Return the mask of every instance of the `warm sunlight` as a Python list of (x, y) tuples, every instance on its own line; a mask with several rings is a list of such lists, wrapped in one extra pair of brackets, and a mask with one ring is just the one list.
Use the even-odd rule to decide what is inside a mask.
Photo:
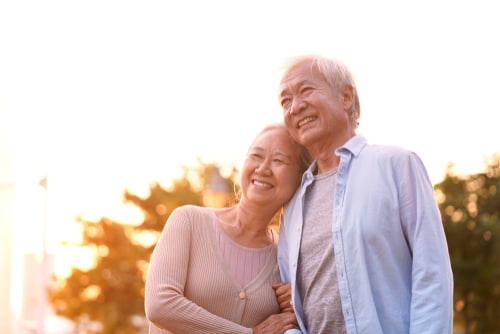
[[(192, 3), (156, 1), (143, 3), (113, 1), (75, 2), (53, 1), (23, 3), (12, 1), (0, 5), (0, 181), (14, 184), (14, 191), (0, 184), (12, 199), (12, 222), (8, 221), (12, 236), (11, 269), (14, 312), (12, 323), (20, 319), (24, 253), (41, 253), (44, 234), (47, 252), (55, 255), (53, 273), (59, 277), (68, 277), (72, 265), (84, 268), (93, 265), (93, 250), (82, 250), (70, 244), (80, 241), (81, 231), (76, 216), (93, 222), (104, 216), (120, 222), (133, 224), (142, 221), (142, 214), (134, 205), (124, 205), (122, 195), (125, 189), (143, 197), (153, 181), (166, 185), (179, 174), (180, 165), (194, 165), (197, 158), (227, 166), (240, 165), (245, 149), (254, 135), (264, 124), (281, 120), (281, 111), (276, 99), (275, 75), (281, 61), (290, 56), (305, 53), (320, 53), (340, 58), (349, 65), (356, 79), (361, 99), (361, 123), (359, 131), (372, 142), (395, 144), (411, 148), (422, 157), (433, 183), (441, 181), (448, 162), (454, 162), (456, 173), (474, 173), (483, 170), (483, 159), (500, 150), (498, 123), (500, 107), (497, 91), (500, 84), (500, 51), (492, 41), (497, 40), (500, 24), (492, 3), (482, 2), (472, 5), (454, 1), (403, 3), (395, 1), (356, 3), (298, 2), (243, 2), (239, 5), (230, 1)], [(84, 292), (84, 298), (91, 298), (99, 291), (93, 288)], [(46, 190), (37, 183), (46, 176), (48, 180)]]

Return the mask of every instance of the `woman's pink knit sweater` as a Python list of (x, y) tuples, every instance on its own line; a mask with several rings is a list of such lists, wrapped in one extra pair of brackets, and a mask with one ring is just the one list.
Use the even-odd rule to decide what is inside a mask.
[(252, 328), (274, 313), (279, 313), (279, 308), (274, 291), (271, 285), (280, 281), (276, 257), (276, 241), (268, 259), (261, 272), (244, 287), (241, 287), (231, 274), (218, 245), (213, 226), (214, 215), (213, 209), (189, 205), (177, 208), (170, 216), (152, 255), (146, 280), (145, 307), (146, 314), (151, 323), (149, 333), (176, 333), (216, 333), (223, 334), (252, 333)]

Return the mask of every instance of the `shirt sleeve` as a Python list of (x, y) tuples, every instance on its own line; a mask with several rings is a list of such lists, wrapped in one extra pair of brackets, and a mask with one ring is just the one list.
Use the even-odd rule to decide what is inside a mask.
[(252, 333), (252, 328), (247, 328), (221, 317), (214, 315), (185, 297), (183, 293), (187, 275), (192, 237), (191, 225), (186, 210), (177, 209), (170, 215), (158, 242), (152, 254), (146, 279), (145, 296), (145, 309), (147, 317), (156, 327), (177, 333)]
[(284, 224), (283, 217), (281, 217), (280, 229), (279, 233), (278, 246), (278, 263), (280, 274), (281, 280), (284, 282), (289, 283), (291, 282), (290, 278), (289, 267), (288, 268), (289, 259), (287, 237)]
[(285, 333), (286, 334), (303, 334), (301, 333), (303, 332), (298, 329), (288, 329), (290, 330), (286, 330)]
[(410, 321), (410, 333), (452, 333), (453, 305), (453, 279), (448, 249), (440, 214), (435, 198), (434, 191), (423, 163), (417, 155), (411, 154), (401, 167), (401, 187), (399, 195), (402, 224), (410, 246), (413, 258), (412, 267), (412, 275)]

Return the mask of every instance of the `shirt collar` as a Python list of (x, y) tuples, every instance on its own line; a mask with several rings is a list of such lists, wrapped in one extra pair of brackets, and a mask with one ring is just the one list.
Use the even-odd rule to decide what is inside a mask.
[(351, 138), (343, 145), (335, 150), (336, 155), (341, 155), (341, 153), (349, 152), (355, 156), (357, 157), (360, 153), (364, 146), (366, 146), (367, 142), (366, 138), (362, 135), (355, 135), (355, 136)]
[[(366, 138), (362, 135), (356, 135), (351, 138), (343, 145), (335, 150), (335, 154), (339, 155), (345, 154), (349, 152), (354, 156), (358, 156), (363, 148), (367, 143)], [(302, 185), (307, 186), (311, 183), (314, 178), (314, 173), (317, 163), (315, 159), (304, 173), (302, 177)]]

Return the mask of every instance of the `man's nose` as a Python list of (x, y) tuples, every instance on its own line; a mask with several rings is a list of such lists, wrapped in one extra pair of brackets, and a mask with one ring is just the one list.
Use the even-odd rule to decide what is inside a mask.
[(305, 109), (306, 105), (305, 101), (302, 98), (298, 97), (294, 97), (289, 111), (290, 115), (296, 115), (300, 113), (301, 111)]

